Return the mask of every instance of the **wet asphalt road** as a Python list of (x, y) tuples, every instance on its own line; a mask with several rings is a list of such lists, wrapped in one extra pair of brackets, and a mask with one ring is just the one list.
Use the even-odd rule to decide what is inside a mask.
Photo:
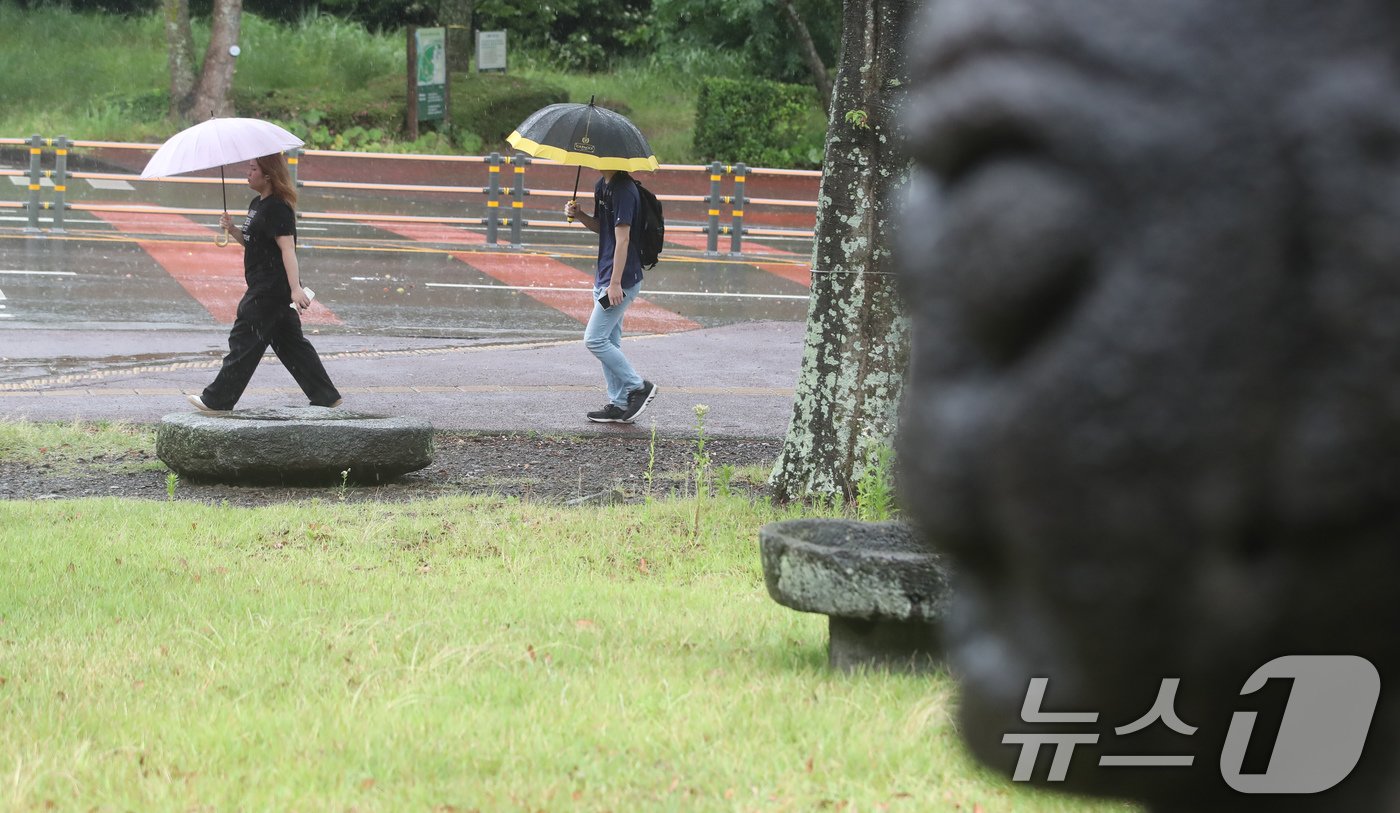
[[(678, 234), (644, 284), (646, 307), (634, 306), (624, 347), (640, 372), (663, 389), (647, 416), (635, 427), (592, 425), (581, 414), (602, 404), (601, 375), (580, 341), (596, 242), (579, 228), (525, 228), (522, 249), (485, 245), (482, 227), (378, 224), (371, 219), (386, 208), (383, 196), (338, 194), (335, 201), (304, 199), (312, 210), (370, 208), (365, 220), (303, 218), (299, 225), (302, 277), (322, 305), (306, 318), (306, 328), (351, 408), (374, 413), (418, 416), (452, 429), (646, 432), (654, 420), (660, 433), (692, 432), (695, 403), (709, 404), (708, 431), (743, 436), (779, 436), (787, 427), (807, 305), (806, 240), (780, 238), (752, 241), (743, 256), (706, 256), (700, 234)], [(158, 421), (162, 415), (187, 409), (182, 393), (197, 392), (212, 378), (224, 350), (231, 304), (241, 292), (238, 248), (212, 249), (215, 217), (192, 213), (172, 223), (125, 222), (118, 216), (82, 211), (67, 213), (64, 232), (26, 232), (21, 214), (6, 209), (0, 212), (0, 418)], [(240, 407), (301, 402), (296, 385), (269, 353)], [(209, 207), (210, 186), (165, 188), (156, 204)], [(114, 203), (150, 203), (148, 192), (90, 189)], [(240, 208), (247, 191), (230, 186), (230, 208)], [(234, 268), (233, 279), (209, 269), (214, 266)], [(414, 214), (433, 211), (420, 201)], [(2, 198), (21, 199), (19, 188)]]

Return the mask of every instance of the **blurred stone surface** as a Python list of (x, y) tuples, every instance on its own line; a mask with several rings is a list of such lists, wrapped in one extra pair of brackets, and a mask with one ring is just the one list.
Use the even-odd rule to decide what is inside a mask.
[[(1240, 697), (1247, 678), (1274, 657), (1315, 653), (1359, 654), (1386, 680), (1400, 672), (1400, 601), (1391, 583), (1400, 568), (1400, 84), (1400, 5), (1379, 0), (1278, 0), (1223, 3), (1146, 0), (934, 0), (927, 7), (911, 57), (910, 98), (905, 118), (915, 165), (902, 255), (903, 279), (915, 328), (900, 450), (906, 476), (903, 502), (958, 575), (946, 634), (951, 669), (962, 679), (960, 730), (980, 759), (1011, 774), (1021, 753), (1003, 734), (1036, 729), (1020, 717), (1031, 678), (1048, 678), (1045, 711), (1098, 713), (1095, 725), (1038, 728), (1098, 733), (1099, 744), (1078, 749), (1060, 789), (1141, 799), (1155, 810), (1362, 810), (1400, 807), (1394, 774), (1400, 694), (1383, 695), (1360, 763), (1336, 788), (1309, 796), (1245, 796), (1226, 785), (1220, 755), (1234, 713), (1253, 710), (1276, 722), (1284, 701)], [(1188, 737), (1159, 724), (1124, 739), (1114, 732), (1148, 713), (1164, 678), (1180, 678), (1174, 711), (1197, 731)], [(1195, 754), (1186, 768), (1103, 768), (1096, 759), (1112, 753)], [(1263, 755), (1254, 772), (1268, 771), (1268, 735), (1260, 734)]]
[(940, 656), (937, 624), (947, 608), (946, 575), (937, 554), (928, 550), (905, 523), (893, 522), (868, 523), (845, 520), (801, 519), (772, 523), (760, 529), (760, 545), (766, 584), (771, 597), (780, 604), (799, 611), (826, 614), (830, 619), (829, 663), (843, 672), (862, 666), (921, 671), (937, 666)]
[(347, 481), (360, 484), (382, 483), (431, 464), (434, 449), (431, 424), (421, 419), (365, 415), (341, 409), (308, 406), (239, 410), (220, 415), (180, 413), (165, 416), (158, 430), (156, 452), (160, 460), (183, 477), (230, 483), (309, 483), (342, 484), (342, 472), (349, 472)]

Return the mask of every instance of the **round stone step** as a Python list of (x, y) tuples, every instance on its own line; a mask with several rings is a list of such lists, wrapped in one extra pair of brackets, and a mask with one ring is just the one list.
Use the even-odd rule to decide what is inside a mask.
[(947, 611), (949, 597), (948, 574), (938, 555), (928, 548), (911, 527), (901, 522), (870, 523), (835, 519), (801, 519), (771, 523), (760, 528), (760, 545), (766, 585), (772, 599), (788, 608), (829, 615), (829, 661), (832, 667), (846, 671), (863, 666), (922, 671), (936, 667), (941, 657), (939, 625)]
[(424, 468), (433, 461), (433, 428), (427, 421), (414, 418), (368, 415), (342, 409), (289, 407), (236, 410), (224, 414), (180, 413), (164, 416), (158, 431), (156, 450), (158, 458), (182, 477), (235, 484), (298, 483), (341, 484), (343, 471), (347, 481), (362, 484), (384, 483), (401, 475)]

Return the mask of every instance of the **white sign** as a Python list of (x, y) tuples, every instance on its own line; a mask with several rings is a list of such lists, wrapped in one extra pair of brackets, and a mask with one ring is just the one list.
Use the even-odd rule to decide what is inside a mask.
[(478, 31), (476, 37), (476, 60), (478, 72), (497, 70), (505, 72), (507, 65), (507, 31)]

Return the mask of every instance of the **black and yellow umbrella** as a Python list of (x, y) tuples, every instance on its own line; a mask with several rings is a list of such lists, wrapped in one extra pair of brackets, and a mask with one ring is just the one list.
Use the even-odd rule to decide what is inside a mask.
[[(654, 171), (660, 166), (645, 137), (633, 123), (620, 113), (598, 106), (591, 101), (587, 104), (565, 103), (549, 105), (530, 115), (506, 140), (512, 147), (533, 157), (550, 159), (565, 164), (601, 170)], [(574, 193), (576, 199), (579, 176), (577, 172)]]

